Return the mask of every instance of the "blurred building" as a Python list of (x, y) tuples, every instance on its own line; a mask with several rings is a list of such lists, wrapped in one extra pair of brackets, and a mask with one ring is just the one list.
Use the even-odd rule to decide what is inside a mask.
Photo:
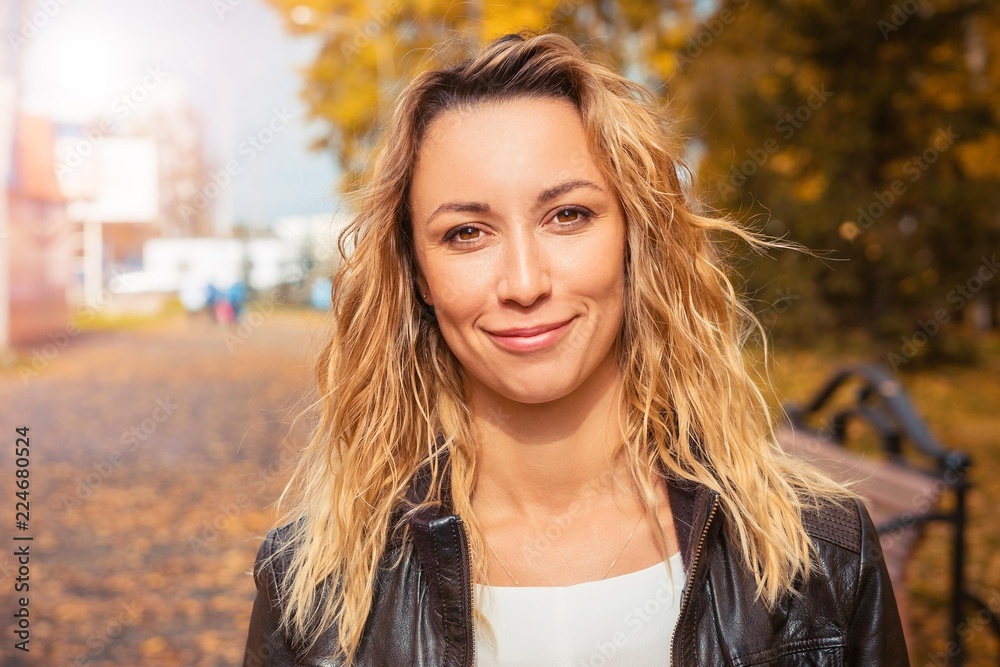
[(144, 245), (152, 239), (209, 237), (213, 232), (212, 208), (204, 205), (202, 192), (206, 171), (200, 124), (181, 88), (168, 82), (158, 87), (156, 97), (131, 114), (122, 109), (118, 119), (100, 118), (84, 126), (61, 126), (56, 148), (61, 188), (71, 201), (70, 214), (83, 239), (82, 251), (77, 262), (77, 293), (69, 298), (73, 303), (96, 298), (115, 275), (139, 276), (144, 267)]
[[(87, 127), (61, 126), (55, 146), (60, 188), (69, 201), (69, 216), (79, 242), (73, 274), (76, 278), (69, 299), (72, 305), (96, 301), (112, 275), (141, 269), (142, 247), (146, 241), (159, 235), (159, 157), (156, 143), (152, 139), (114, 136), (106, 122), (99, 121)], [(78, 293), (82, 279), (83, 294)]]
[(329, 214), (286, 216), (279, 218), (272, 224), (271, 229), (275, 236), (295, 248), (304, 269), (303, 279), (310, 274), (330, 275), (336, 269), (340, 258), (337, 246), (338, 239), (350, 221), (349, 216), (344, 209), (338, 209), (335, 213)]
[(193, 285), (214, 285), (219, 288), (226, 288), (237, 282), (243, 282), (255, 290), (268, 290), (296, 279), (298, 273), (297, 258), (292, 247), (276, 238), (254, 238), (248, 239), (226, 238), (164, 238), (151, 240), (145, 244), (143, 256), (143, 271), (133, 277), (125, 276), (124, 284), (131, 284), (130, 291), (147, 291), (174, 292)]
[(48, 334), (65, 328), (68, 318), (66, 291), (70, 281), (75, 239), (70, 232), (70, 222), (67, 216), (67, 200), (60, 189), (56, 174), (53, 124), (48, 118), (26, 113), (15, 113), (14, 117), (10, 175), (7, 186), (7, 225), (5, 242), (8, 252), (8, 343), (17, 345), (43, 340)]
[(240, 281), (257, 292), (295, 285), (305, 287), (330, 275), (337, 264), (336, 240), (349, 219), (343, 213), (318, 215), (281, 217), (269, 229), (236, 238), (156, 238), (147, 240), (143, 246), (142, 270), (121, 275), (120, 286), (115, 292), (141, 292), (165, 294), (206, 289), (210, 284), (222, 290)]
[(201, 127), (197, 115), (179, 88), (170, 87), (168, 82), (157, 100), (146, 113), (138, 114), (124, 131), (127, 136), (149, 138), (156, 144), (158, 153), (159, 179), (159, 214), (155, 223), (156, 237), (207, 237), (213, 235), (212, 208), (204, 205), (204, 197), (200, 194), (206, 185), (207, 171)]
[[(18, 96), (18, 85), (20, 62), (18, 51), (14, 49), (0, 49), (0, 354), (6, 358), (11, 342), (10, 300), (11, 294), (11, 277), (9, 231), (9, 194), (13, 181), (13, 142)], [(5, 34), (19, 23), (20, 7), (17, 3), (1, 3), (0, 8), (0, 32)]]

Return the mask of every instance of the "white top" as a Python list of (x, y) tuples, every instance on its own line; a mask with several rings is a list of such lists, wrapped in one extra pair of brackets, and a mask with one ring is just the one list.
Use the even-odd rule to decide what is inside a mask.
[(642, 570), (601, 580), (560, 587), (475, 586), (476, 601), (492, 624), (497, 641), (496, 647), (490, 646), (478, 625), (475, 634), (476, 667), (610, 667), (614, 665), (636, 667), (669, 667), (670, 644), (679, 613), (685, 579), (680, 552), (667, 560)]

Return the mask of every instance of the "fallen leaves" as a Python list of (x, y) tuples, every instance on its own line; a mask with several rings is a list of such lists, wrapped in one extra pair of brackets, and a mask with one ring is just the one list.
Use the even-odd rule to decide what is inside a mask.
[[(309, 315), (278, 311), (231, 353), (219, 327), (190, 326), (182, 319), (118, 334), (93, 334), (68, 346), (51, 366), (25, 386), (14, 376), (0, 378), (0, 396), (6, 414), (31, 426), (36, 455), (32, 462), (32, 506), (37, 554), (32, 573), (33, 612), (32, 657), (42, 664), (222, 666), (240, 663), (255, 590), (250, 572), (260, 539), (274, 522), (273, 504), (285, 482), (285, 471), (267, 473), (268, 461), (303, 444), (306, 433), (290, 419), (311, 393)], [(0, 558), (0, 579), (7, 581), (14, 571)], [(0, 646), (0, 664), (5, 664), (11, 650), (7, 642)], [(11, 461), (3, 460), (0, 475), (5, 476)]]

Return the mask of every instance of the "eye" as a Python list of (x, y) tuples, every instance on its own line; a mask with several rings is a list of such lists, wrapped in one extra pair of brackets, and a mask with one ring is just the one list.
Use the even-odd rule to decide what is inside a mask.
[(587, 210), (583, 208), (575, 206), (571, 206), (562, 209), (556, 212), (553, 217), (556, 222), (566, 224), (572, 224), (580, 222), (585, 222), (592, 218), (592, 214)]
[(470, 225), (463, 225), (454, 228), (447, 233), (444, 238), (445, 242), (450, 242), (456, 239), (461, 243), (470, 243), (476, 240), (478, 237), (473, 235), (481, 232), (480, 228)]

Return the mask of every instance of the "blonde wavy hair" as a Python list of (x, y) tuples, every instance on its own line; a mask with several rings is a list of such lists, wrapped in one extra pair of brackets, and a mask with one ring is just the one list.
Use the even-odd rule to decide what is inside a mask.
[[(822, 497), (850, 493), (812, 469), (785, 456), (777, 445), (766, 400), (745, 361), (741, 348), (758, 331), (767, 351), (766, 332), (732, 287), (720, 242), (727, 234), (757, 250), (788, 245), (745, 229), (725, 217), (699, 215), (683, 179), (682, 145), (665, 110), (648, 90), (592, 59), (564, 35), (520, 33), (499, 38), (457, 64), (422, 72), (404, 89), (382, 134), (366, 177), (352, 193), (354, 217), (337, 244), (343, 260), (333, 276), (331, 334), (318, 359), (320, 418), (278, 503), (281, 524), (291, 523), (290, 534), (273, 557), (292, 549), (288, 570), (280, 585), (283, 631), (308, 648), (325, 628), (337, 627), (339, 657), (352, 664), (371, 608), (376, 574), (393, 531), (407, 528), (394, 510), (403, 505), (414, 472), (427, 462), (431, 467), (429, 496), (405, 514), (443, 502), (441, 491), (450, 487), (450, 504), (468, 526), (474, 580), (486, 581), (486, 550), (470, 503), (476, 480), (476, 447), (459, 364), (418, 294), (407, 196), (416, 158), (427, 126), (445, 110), (519, 97), (547, 97), (570, 100), (580, 112), (592, 155), (621, 200), (627, 229), (624, 312), (617, 357), (629, 413), (613, 460), (623, 457), (651, 515), (656, 516), (655, 484), (662, 483), (662, 471), (719, 492), (727, 530), (756, 579), (756, 595), (771, 607), (809, 572), (814, 547), (801, 522), (804, 508), (817, 506)], [(439, 469), (437, 453), (448, 449), (448, 470)], [(486, 622), (477, 608), (476, 623)]]

